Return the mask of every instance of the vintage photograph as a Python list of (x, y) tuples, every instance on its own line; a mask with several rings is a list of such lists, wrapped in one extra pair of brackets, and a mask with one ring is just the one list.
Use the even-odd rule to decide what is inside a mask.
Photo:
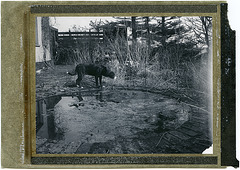
[(88, 17), (35, 17), (36, 95), (36, 154), (175, 154), (213, 154), (213, 116), (212, 39), (212, 16), (136, 16)]

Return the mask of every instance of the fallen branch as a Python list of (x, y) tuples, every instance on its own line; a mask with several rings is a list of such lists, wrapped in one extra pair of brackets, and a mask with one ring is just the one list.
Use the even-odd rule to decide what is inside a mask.
[(198, 106), (197, 106), (180, 101), (183, 103), (189, 106), (194, 107), (203, 111), (204, 111), (208, 113), (210, 113), (210, 112)]
[(167, 132), (163, 133), (163, 134), (159, 140), (156, 146), (157, 147), (160, 143), (164, 136)]

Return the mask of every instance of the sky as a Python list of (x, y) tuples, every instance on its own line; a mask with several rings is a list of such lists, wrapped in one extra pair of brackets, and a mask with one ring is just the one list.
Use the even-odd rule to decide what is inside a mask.
[(84, 17), (50, 17), (51, 26), (52, 26), (58, 29), (59, 32), (65, 32), (69, 31), (69, 29), (73, 28), (74, 25), (78, 26), (77, 27), (81, 26), (82, 27), (90, 28), (89, 24), (91, 20), (92, 21), (94, 22), (96, 21), (100, 21), (100, 20), (104, 22), (107, 20), (110, 21), (116, 21), (116, 19), (112, 17), (88, 17), (82, 16)]
[(68, 31), (75, 25), (78, 27), (79, 26), (89, 28), (89, 24), (91, 20), (94, 21), (104, 21), (108, 20), (111, 21), (115, 19), (112, 17), (52, 17), (50, 18), (52, 26), (58, 29), (59, 32), (63, 32)]

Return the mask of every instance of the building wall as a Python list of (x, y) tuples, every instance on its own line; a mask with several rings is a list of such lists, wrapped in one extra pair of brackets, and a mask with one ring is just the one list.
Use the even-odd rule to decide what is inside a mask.
[(48, 43), (45, 42), (46, 45), (47, 43), (45, 50), (44, 51), (43, 44), (44, 44), (43, 41), (43, 35), (44, 31), (49, 31), (44, 29), (46, 27), (42, 27), (42, 17), (36, 17), (36, 33), (35, 31), (36, 37), (35, 37), (36, 39), (36, 43), (35, 48), (36, 46), (35, 50), (36, 60), (37, 64), (39, 62), (44, 62), (44, 56), (46, 57), (46, 61), (50, 61), (51, 59), (50, 49), (50, 45), (49, 41)]

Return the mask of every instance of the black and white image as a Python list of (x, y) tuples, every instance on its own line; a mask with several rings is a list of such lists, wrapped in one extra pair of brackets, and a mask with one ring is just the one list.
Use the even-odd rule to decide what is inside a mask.
[(174, 16), (140, 16), (90, 17), (35, 17), (36, 27), (35, 31), (36, 77), (36, 154), (174, 154), (213, 154), (213, 127), (212, 56), (212, 16), (190, 16), (186, 17)]

